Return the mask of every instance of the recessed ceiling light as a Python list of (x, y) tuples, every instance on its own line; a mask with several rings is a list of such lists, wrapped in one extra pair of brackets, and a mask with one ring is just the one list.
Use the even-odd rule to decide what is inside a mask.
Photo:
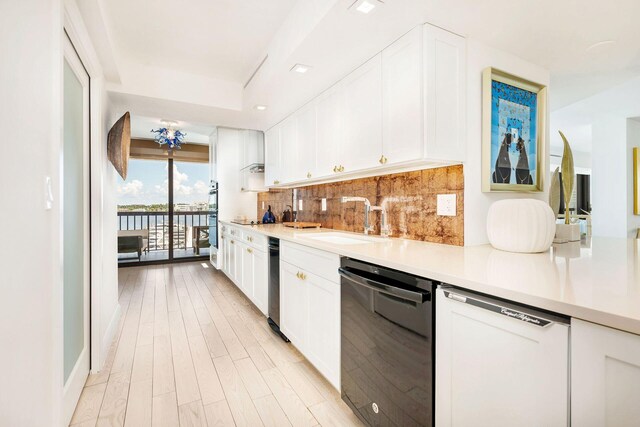
[(311, 67), (306, 65), (300, 64), (296, 64), (291, 68), (290, 72), (291, 71), (303, 74), (307, 72)]
[(586, 48), (586, 51), (589, 51), (596, 48), (602, 47), (613, 44), (617, 41), (613, 40), (603, 40), (593, 44)]
[(381, 3), (379, 0), (356, 0), (351, 6), (350, 8), (364, 14), (370, 13), (375, 7)]
[(267, 106), (263, 105), (255, 105), (254, 107), (256, 110), (263, 111), (267, 109)]

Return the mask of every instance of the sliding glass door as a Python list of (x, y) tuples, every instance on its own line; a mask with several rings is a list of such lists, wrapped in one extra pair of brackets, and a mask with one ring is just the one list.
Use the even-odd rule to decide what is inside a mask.
[[(208, 227), (208, 163), (177, 161), (170, 157), (157, 159), (143, 158), (132, 158), (129, 162), (127, 180), (120, 180), (118, 187), (118, 260), (120, 265), (163, 262), (178, 260), (204, 258), (209, 256)], [(162, 157), (163, 149), (157, 146), (158, 153), (157, 157)]]

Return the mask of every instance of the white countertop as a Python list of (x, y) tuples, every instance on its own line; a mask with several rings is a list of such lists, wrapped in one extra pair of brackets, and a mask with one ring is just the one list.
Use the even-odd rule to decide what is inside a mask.
[(310, 239), (304, 234), (323, 232), (334, 232), (338, 230), (320, 229), (296, 230), (279, 225), (241, 226), (223, 221), (227, 224), (249, 229), (265, 235), (407, 272), (460, 287), (627, 331), (640, 334), (640, 239), (594, 238), (590, 241), (560, 244), (541, 254), (519, 254), (500, 251), (488, 245), (461, 247), (402, 239), (389, 238), (380, 242), (349, 245), (332, 244)]

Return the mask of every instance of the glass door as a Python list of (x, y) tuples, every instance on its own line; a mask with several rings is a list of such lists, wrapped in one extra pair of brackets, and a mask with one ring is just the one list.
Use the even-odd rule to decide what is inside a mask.
[(129, 159), (127, 180), (119, 179), (117, 190), (118, 212), (118, 264), (136, 263), (150, 261), (169, 261), (169, 250), (171, 246), (169, 227), (169, 177), (167, 160)]
[(210, 188), (207, 182), (209, 171), (209, 163), (178, 161), (170, 157), (165, 159), (131, 158), (129, 162), (127, 180), (120, 180), (117, 190), (118, 194), (118, 261), (120, 265), (154, 262), (158, 263), (190, 258), (209, 257), (210, 251), (210, 219), (209, 198)]
[(173, 164), (173, 255), (175, 259), (191, 257), (209, 257), (210, 250), (209, 233), (209, 186), (207, 182), (209, 174), (209, 165), (205, 163), (190, 162), (170, 160)]
[(63, 281), (63, 361), (62, 372), (64, 384), (63, 397), (63, 414), (66, 421), (70, 419), (89, 372), (90, 365), (89, 332), (89, 307), (90, 303), (89, 268), (90, 253), (89, 230), (89, 145), (89, 77), (70, 41), (65, 39), (63, 78), (63, 135), (61, 185), (62, 247)]

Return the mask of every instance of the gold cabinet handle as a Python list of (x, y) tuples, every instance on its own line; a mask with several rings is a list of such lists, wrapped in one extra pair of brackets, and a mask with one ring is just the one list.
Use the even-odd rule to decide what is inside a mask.
[(281, 182), (278, 180), (274, 180), (273, 183), (275, 185), (277, 185)]
[(379, 158), (379, 163), (382, 164), (386, 164), (388, 160), (384, 155), (381, 155), (380, 160)]
[(251, 254), (253, 252), (251, 248), (247, 248), (247, 252)]
[(305, 274), (301, 272), (297, 272), (296, 277), (297, 275), (297, 278), (301, 280), (305, 280), (306, 279), (306, 275)]
[(308, 171), (307, 176), (308, 179), (312, 177), (312, 175), (310, 171), (309, 173)]
[(338, 171), (338, 166), (334, 166), (333, 171), (335, 173), (339, 172)]
[(253, 238), (251, 236), (247, 236), (247, 241), (252, 242), (253, 242)]
[(344, 172), (345, 169), (344, 166), (340, 165), (339, 169), (337, 170), (340, 172)]
[(230, 243), (233, 244), (235, 243), (232, 239)]

